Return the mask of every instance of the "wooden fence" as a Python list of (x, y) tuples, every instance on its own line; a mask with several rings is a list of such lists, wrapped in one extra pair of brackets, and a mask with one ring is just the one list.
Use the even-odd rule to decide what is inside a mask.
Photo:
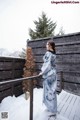
[[(18, 78), (22, 78), (23, 73), (23, 69), (25, 61), (24, 59), (18, 58), (3, 57), (0, 57), (0, 82), (14, 79)], [(13, 83), (15, 84), (11, 83), (3, 85), (0, 85), (0, 103), (2, 99), (7, 96), (15, 94), (15, 96), (17, 96), (23, 93), (22, 88), (22, 82), (20, 81), (21, 82)]]
[[(53, 38), (52, 37), (53, 41), (55, 42), (56, 48), (56, 53), (57, 57), (56, 61), (57, 75), (58, 84), (58, 88), (60, 91), (60, 80), (62, 79), (64, 80), (64, 84), (63, 85), (64, 89), (68, 90), (76, 94), (80, 95), (80, 31), (79, 33), (75, 33), (61, 36), (57, 36)], [(45, 46), (48, 40), (51, 39), (50, 37), (47, 38), (45, 38), (29, 41), (28, 42), (28, 46), (30, 46), (32, 48), (34, 56), (36, 61), (36, 65), (37, 67), (36, 69), (39, 74), (43, 61), (42, 58), (46, 51)], [(42, 80), (39, 80), (39, 85), (42, 86)]]

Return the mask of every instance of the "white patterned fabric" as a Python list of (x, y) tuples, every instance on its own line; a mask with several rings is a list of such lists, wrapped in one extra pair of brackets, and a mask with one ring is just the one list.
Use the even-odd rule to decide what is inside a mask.
[(50, 112), (55, 112), (56, 114), (57, 110), (57, 100), (56, 91), (57, 83), (56, 68), (56, 64), (55, 66), (56, 62), (56, 55), (49, 51), (47, 51), (43, 58), (44, 63), (43, 64), (41, 69), (44, 80), (43, 83), (43, 91), (44, 89), (43, 94), (43, 101), (46, 106)]

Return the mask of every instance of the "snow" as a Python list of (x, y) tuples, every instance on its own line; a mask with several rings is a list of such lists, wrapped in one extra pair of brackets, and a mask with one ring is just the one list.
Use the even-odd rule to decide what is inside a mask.
[[(24, 94), (18, 97), (13, 96), (9, 96), (3, 99), (0, 105), (0, 112), (8, 112), (9, 116), (9, 120), (29, 120), (29, 111), (30, 99), (26, 100), (24, 96)], [(40, 111), (41, 110), (45, 107), (40, 107), (43, 106), (42, 103), (42, 89), (38, 89), (38, 91), (36, 87), (34, 90), (34, 101), (33, 105), (35, 106), (33, 110), (34, 110), (34, 117), (36, 120), (37, 116), (37, 115)]]
[(28, 118), (28, 114), (27, 116), (28, 112), (28, 110), (29, 106), (27, 101), (22, 97), (18, 97), (12, 96), (14, 97), (8, 96), (10, 97), (7, 97), (4, 99), (3, 100), (0, 107), (0, 111), (4, 112), (5, 111), (9, 113), (9, 120), (24, 120), (22, 119), (27, 120), (25, 118), (29, 119)]
[[(25, 98), (23, 93), (22, 95), (21, 95), (18, 97), (13, 96), (9, 96), (3, 99), (0, 105), (0, 113), (3, 112), (8, 112), (9, 118), (9, 120), (29, 120), (29, 113), (30, 109), (29, 111), (30, 107), (29, 109), (30, 105), (30, 97), (27, 101)], [(33, 120), (47, 120), (47, 118), (46, 118), (48, 114), (47, 114), (46, 110), (46, 106), (42, 103), (43, 91), (43, 89), (41, 88), (39, 89), (35, 88), (34, 91), (33, 107)], [(58, 117), (62, 119), (59, 120), (69, 120), (67, 119), (66, 119), (61, 116)]]

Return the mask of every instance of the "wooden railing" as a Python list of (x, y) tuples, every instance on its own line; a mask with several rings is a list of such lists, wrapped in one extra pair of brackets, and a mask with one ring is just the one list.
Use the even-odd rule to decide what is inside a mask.
[(25, 80), (30, 80), (30, 113), (29, 120), (33, 120), (33, 82), (32, 82), (36, 77), (36, 79), (40, 77), (42, 75), (35, 75), (37, 76), (28, 77), (17, 79), (9, 80), (0, 82), (0, 85), (11, 83), (17, 82)]
[[(10, 80), (0, 82), (0, 85), (11, 83), (19, 82), (25, 80), (30, 80), (30, 113), (29, 120), (33, 120), (33, 82), (32, 82), (36, 77), (36, 80), (40, 80), (38, 79), (42, 76), (41, 75), (37, 75), (35, 76), (34, 76), (22, 78)], [(63, 75), (63, 71), (61, 71), (60, 74), (61, 78), (60, 83), (60, 89), (59, 91), (60, 93), (63, 88), (64, 90), (64, 82)]]

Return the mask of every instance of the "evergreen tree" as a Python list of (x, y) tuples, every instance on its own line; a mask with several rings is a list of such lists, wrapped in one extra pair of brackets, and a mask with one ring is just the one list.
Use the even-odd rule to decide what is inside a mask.
[(29, 34), (32, 40), (33, 39), (41, 38), (45, 37), (54, 36), (54, 31), (56, 27), (56, 22), (52, 23), (54, 22), (52, 20), (47, 18), (46, 14), (43, 12), (42, 13), (41, 17), (38, 18), (38, 21), (35, 20), (34, 23), (36, 28), (34, 29), (36, 30), (32, 30), (30, 27), (29, 32)]

